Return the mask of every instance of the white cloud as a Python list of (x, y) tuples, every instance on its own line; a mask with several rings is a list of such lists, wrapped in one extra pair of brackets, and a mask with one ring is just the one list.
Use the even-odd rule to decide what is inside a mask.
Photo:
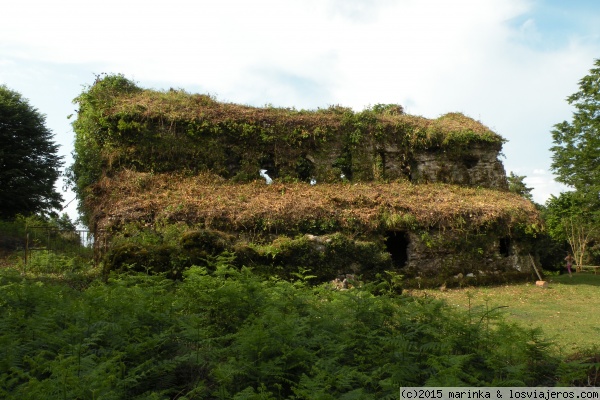
[(524, 181), (527, 187), (533, 188), (532, 193), (534, 201), (539, 204), (545, 204), (548, 199), (553, 195), (557, 196), (560, 192), (569, 191), (568, 187), (555, 181), (553, 176), (545, 175), (533, 175), (525, 178)]
[(526, 186), (533, 189), (532, 192), (533, 200), (539, 204), (545, 204), (548, 199), (553, 195), (557, 195), (561, 192), (570, 190), (568, 187), (560, 183), (555, 180), (555, 175), (542, 168), (535, 168), (531, 169), (527, 168), (519, 168), (511, 170), (507, 170), (507, 173), (513, 172), (517, 175), (525, 177), (524, 182)]
[(98, 63), (117, 72), (133, 73), (138, 78), (202, 85), (210, 90), (233, 94), (248, 76), (250, 71), (263, 67), (317, 80), (335, 89), (337, 99), (358, 107), (388, 99), (402, 100), (405, 93), (420, 92), (425, 101), (439, 83), (440, 71), (450, 71), (467, 64), (502, 20), (514, 16), (519, 8), (506, 1), (494, 1), (492, 6), (474, 0), (457, 2), (423, 1), (299, 1), (280, 2), (275, 0), (202, 2), (178, 0), (168, 2), (107, 0), (101, 4), (72, 1), (45, 2), (27, 0), (11, 4), (0, 30), (0, 36), (11, 40), (2, 42), (3, 50), (16, 57), (68, 63)]

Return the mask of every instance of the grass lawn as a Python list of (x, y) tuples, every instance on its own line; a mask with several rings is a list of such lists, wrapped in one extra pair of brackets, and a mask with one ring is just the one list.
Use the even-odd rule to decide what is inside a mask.
[(545, 337), (556, 343), (556, 351), (566, 354), (576, 353), (580, 349), (585, 349), (595, 346), (600, 347), (600, 274), (584, 273), (574, 273), (572, 279), (566, 274), (558, 276), (547, 276), (548, 288), (536, 287), (534, 283), (516, 284), (492, 287), (471, 287), (459, 289), (439, 290), (412, 290), (407, 292), (416, 296), (431, 296), (444, 299), (451, 305), (467, 311), (470, 297), (471, 307), (490, 307), (509, 306), (504, 309), (509, 321), (514, 321), (527, 327), (542, 327)]

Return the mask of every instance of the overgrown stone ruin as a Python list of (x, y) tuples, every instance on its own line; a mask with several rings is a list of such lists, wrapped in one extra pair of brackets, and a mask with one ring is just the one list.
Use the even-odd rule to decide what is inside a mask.
[(499, 159), (499, 148), (477, 144), (473, 144), (467, 154), (463, 154), (459, 157), (452, 157), (445, 153), (424, 151), (415, 155), (414, 166), (411, 171), (411, 177), (412, 181), (423, 183), (432, 183), (439, 182), (476, 187), (482, 187), (501, 190), (508, 190), (506, 174), (502, 163)]
[[(475, 284), (531, 277), (532, 236), (541, 228), (537, 211), (529, 201), (508, 192), (506, 175), (499, 156), (504, 140), (481, 123), (456, 112), (432, 120), (405, 114), (398, 105), (377, 105), (359, 113), (338, 106), (316, 111), (252, 107), (223, 103), (203, 95), (193, 95), (180, 91), (159, 92), (141, 89), (118, 75), (99, 80), (77, 99), (81, 107), (74, 126), (77, 134), (75, 173), (78, 179), (78, 190), (88, 222), (102, 241), (111, 243), (105, 262), (107, 270), (134, 266), (177, 274), (192, 264), (201, 264), (217, 257), (231, 257), (232, 262), (271, 274), (290, 278), (299, 271), (307, 271), (322, 282), (351, 274), (367, 280), (391, 271), (404, 275), (407, 284)], [(266, 170), (273, 184), (267, 184), (258, 171)]]

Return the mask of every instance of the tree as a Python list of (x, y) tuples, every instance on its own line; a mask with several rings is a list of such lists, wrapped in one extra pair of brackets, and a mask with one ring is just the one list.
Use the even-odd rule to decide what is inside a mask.
[(600, 59), (596, 59), (595, 64), (596, 68), (591, 69), (589, 74), (579, 81), (580, 90), (567, 98), (568, 103), (576, 108), (571, 122), (564, 121), (554, 126), (552, 133), (554, 145), (551, 149), (553, 156), (552, 170), (557, 174), (557, 180), (585, 193), (597, 193), (600, 186)]
[(513, 193), (517, 194), (533, 202), (533, 197), (531, 193), (532, 188), (527, 187), (524, 182), (525, 176), (520, 176), (515, 174), (511, 172), (509, 177), (507, 178), (509, 186), (509, 191)]
[(0, 146), (0, 218), (9, 219), (18, 214), (47, 213), (61, 205), (62, 197), (56, 190), (54, 186), (60, 174), (59, 170), (62, 165), (62, 157), (57, 155), (58, 147), (52, 140), (53, 134), (45, 125), (45, 117), (17, 92), (10, 90), (5, 85), (0, 85)]
[(558, 241), (567, 242), (577, 265), (582, 265), (591, 261), (594, 249), (591, 245), (597, 242), (600, 236), (600, 230), (597, 223), (600, 218), (599, 212), (596, 208), (592, 206), (589, 200), (578, 191), (560, 193), (559, 197), (553, 196), (547, 201), (544, 216), (548, 231), (551, 237)]
[(557, 174), (557, 180), (574, 188), (573, 192), (562, 193), (559, 197), (554, 197), (549, 200), (546, 218), (547, 225), (556, 238), (561, 238), (568, 242), (578, 265), (588, 260), (590, 247), (600, 239), (600, 232), (598, 228), (600, 219), (600, 58), (594, 61), (595, 66), (579, 83), (579, 91), (568, 97), (567, 102), (575, 108), (571, 122), (564, 121), (555, 125), (552, 134), (554, 146), (550, 149), (553, 153), (551, 169)]

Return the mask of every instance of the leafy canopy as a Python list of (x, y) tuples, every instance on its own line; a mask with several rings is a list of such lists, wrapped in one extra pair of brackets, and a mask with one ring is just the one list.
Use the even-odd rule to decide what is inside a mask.
[(600, 236), (598, 225), (600, 218), (600, 211), (597, 206), (597, 197), (578, 191), (562, 192), (558, 197), (552, 196), (546, 203), (544, 218), (550, 236), (559, 242), (568, 243), (569, 250), (575, 258), (578, 265), (589, 263), (596, 265), (598, 258), (598, 248), (597, 243)]
[(514, 172), (511, 172), (507, 179), (509, 186), (509, 191), (513, 193), (517, 194), (531, 201), (534, 199), (531, 193), (532, 188), (526, 186), (524, 179), (527, 177), (514, 174)]
[(600, 59), (597, 59), (589, 74), (579, 81), (579, 91), (568, 97), (567, 102), (575, 108), (571, 122), (564, 121), (556, 125), (552, 133), (554, 145), (551, 149), (554, 153), (553, 158), (552, 169), (557, 175), (557, 180), (584, 192), (597, 192), (600, 187)]
[(591, 260), (589, 253), (594, 252), (593, 245), (598, 239), (600, 233), (596, 228), (600, 219), (600, 200), (599, 196), (600, 184), (600, 59), (597, 59), (589, 73), (579, 81), (579, 91), (566, 99), (575, 109), (571, 123), (564, 121), (556, 125), (552, 133), (554, 145), (551, 149), (553, 153), (552, 169), (557, 175), (557, 180), (573, 187), (575, 190), (550, 199), (547, 204), (546, 219), (550, 234), (557, 239), (567, 241), (576, 259), (578, 264)]
[(59, 170), (62, 165), (62, 157), (57, 155), (58, 147), (52, 140), (53, 134), (45, 125), (45, 116), (29, 104), (28, 100), (20, 94), (1, 84), (0, 89), (0, 148), (0, 218), (13, 218), (16, 214), (46, 213), (59, 206), (62, 198), (54, 186), (60, 174)]

